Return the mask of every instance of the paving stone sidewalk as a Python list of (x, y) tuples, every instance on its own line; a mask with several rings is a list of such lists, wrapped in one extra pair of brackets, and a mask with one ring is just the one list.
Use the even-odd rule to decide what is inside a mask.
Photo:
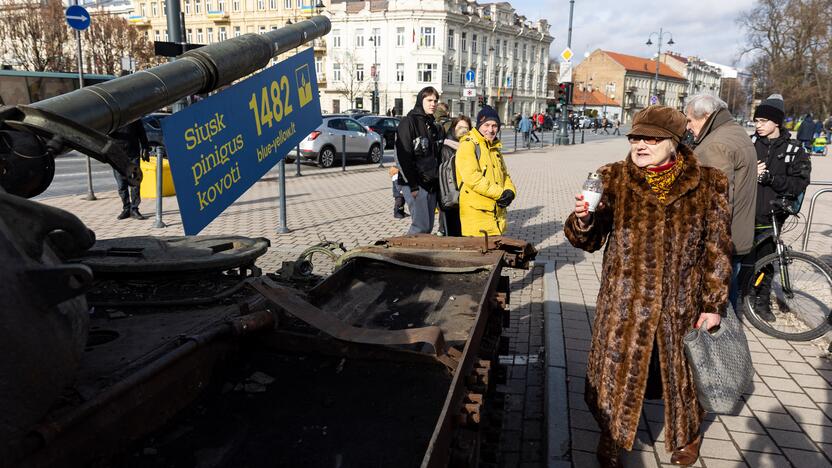
[[(571, 247), (563, 236), (562, 224), (587, 173), (607, 162), (622, 158), (627, 150), (626, 139), (618, 138), (581, 145), (540, 149), (508, 155), (506, 162), (520, 193), (510, 210), (508, 235), (532, 242), (540, 250), (539, 263), (531, 272), (507, 271), (512, 277), (512, 323), (507, 333), (514, 338), (504, 361), (511, 366), (507, 385), (507, 415), (500, 460), (501, 466), (595, 466), (594, 453), (598, 430), (583, 401), (583, 381), (600, 274), (601, 253), (588, 254)], [(829, 466), (832, 450), (832, 366), (822, 347), (812, 343), (792, 343), (769, 338), (747, 329), (755, 363), (755, 386), (737, 415), (709, 417), (699, 466)], [(367, 166), (351, 167), (344, 174), (338, 168), (287, 178), (289, 234), (278, 234), (278, 190), (276, 178), (270, 173), (201, 233), (268, 237), (273, 245), (259, 263), (266, 271), (274, 270), (323, 236), (352, 247), (406, 232), (409, 220), (393, 220), (389, 178), (385, 169)], [(165, 229), (152, 229), (153, 219), (116, 221), (121, 202), (115, 192), (98, 193), (100, 201), (88, 202), (77, 196), (46, 199), (44, 203), (72, 211), (102, 238), (132, 235), (183, 235), (174, 198), (165, 198)], [(543, 269), (548, 264), (558, 285), (554, 299), (558, 309), (561, 350), (545, 350), (549, 354), (564, 354), (565, 378), (544, 385), (543, 342)], [(670, 462), (663, 448), (662, 406), (652, 403), (645, 405), (636, 449), (627, 456), (627, 466), (656, 467)], [(809, 249), (832, 263), (832, 195), (818, 201)], [(566, 397), (564, 408), (544, 421), (544, 395), (561, 390)], [(832, 158), (813, 158), (813, 180), (832, 180)], [(545, 448), (546, 434), (555, 428), (565, 435), (566, 446), (560, 451)], [(153, 214), (153, 199), (143, 201), (143, 212)], [(791, 241), (797, 240), (798, 228), (784, 235)], [(807, 201), (818, 187), (811, 186)]]

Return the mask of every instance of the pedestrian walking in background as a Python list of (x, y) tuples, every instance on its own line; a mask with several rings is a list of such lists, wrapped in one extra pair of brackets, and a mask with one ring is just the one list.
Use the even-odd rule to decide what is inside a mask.
[(434, 87), (425, 87), (418, 93), (415, 106), (400, 122), (397, 128), (396, 153), (397, 162), (400, 170), (398, 182), (401, 188), (411, 215), (411, 225), (407, 234), (430, 233), (434, 227), (438, 188), (438, 174), (441, 138), (442, 133), (434, 119), (434, 115), (440, 94)]
[[(743, 259), (744, 269), (742, 279), (751, 274), (753, 266), (757, 260), (775, 251), (775, 246), (769, 234), (773, 231), (770, 218), (771, 202), (781, 197), (794, 199), (805, 191), (810, 181), (811, 161), (798, 141), (792, 140), (789, 131), (782, 127), (783, 123), (785, 106), (781, 95), (775, 94), (770, 96), (757, 107), (754, 114), (755, 134), (752, 139), (756, 157), (756, 185), (755, 238), (764, 239), (762, 244)], [(750, 294), (754, 295), (755, 313), (765, 320), (773, 320), (770, 302), (770, 296), (772, 272), (768, 271)], [(803, 123), (801, 127), (812, 124), (808, 121)], [(784, 222), (787, 215), (777, 221)]]
[(697, 461), (701, 440), (700, 427), (705, 414), (698, 401), (690, 366), (685, 356), (683, 337), (706, 320), (710, 328), (719, 324), (728, 304), (728, 285), (731, 277), (728, 190), (727, 178), (717, 169), (701, 166), (689, 148), (679, 142), (685, 131), (685, 116), (676, 109), (653, 105), (636, 114), (629, 137), (630, 150), (625, 160), (602, 166), (598, 171), (603, 183), (603, 195), (594, 213), (590, 213), (582, 195), (576, 195), (575, 209), (565, 222), (564, 233), (572, 245), (589, 252), (604, 250), (601, 282), (587, 366), (585, 399), (601, 430), (597, 455), (602, 466), (620, 466), (620, 449), (632, 450), (644, 400), (660, 397), (664, 400), (665, 449), (671, 453), (671, 464), (690, 465)]
[(617, 118), (616, 117), (614, 124), (614, 130), (613, 135), (620, 135), (620, 127), (621, 123), (619, 119)]
[(601, 124), (603, 131), (606, 135), (610, 135), (609, 131), (608, 130), (609, 122), (607, 118), (605, 117), (603, 117)]
[(808, 113), (799, 124), (797, 131), (797, 139), (801, 144), (804, 149), (809, 150), (814, 137), (815, 127), (813, 118), (811, 113)]
[(392, 181), (392, 192), (394, 200), (394, 207), (393, 214), (394, 218), (399, 219), (407, 217), (407, 214), (404, 209), (405, 203), (405, 199), (398, 181), (399, 177), (399, 170), (395, 167), (389, 167), (388, 172)]
[(477, 115), (476, 127), (460, 140), (459, 148), (456, 155), (456, 170), (457, 180), (461, 182), (459, 207), (462, 236), (502, 235), (507, 229), (506, 217), (507, 209), (516, 196), (517, 191), (509, 175), (501, 153), (502, 144), (497, 137), (501, 123), (496, 110), (485, 104)]
[[(139, 159), (149, 162), (149, 153), (150, 147), (144, 127), (141, 120), (137, 120), (113, 132), (111, 136), (119, 145), (132, 163), (139, 165)], [(119, 195), (121, 199), (123, 209), (116, 219), (121, 220), (129, 217), (140, 220), (147, 219), (138, 211), (141, 200), (139, 186), (130, 186), (124, 176), (113, 169)]]
[[(530, 137), (534, 139), (536, 143), (540, 143), (540, 140), (536, 133), (539, 127), (538, 128), (537, 118), (537, 114), (533, 114), (531, 118), (531, 122)], [(530, 144), (531, 140), (529, 143)]]
[[(443, 163), (455, 156), (459, 147), (459, 139), (468, 134), (472, 127), (471, 118), (461, 115), (451, 120), (450, 126), (451, 130), (444, 140), (441, 155), (441, 160)], [(440, 223), (439, 232), (443, 235), (458, 237), (462, 236), (459, 207), (444, 208), (440, 207)]]
[(756, 181), (756, 157), (754, 149), (744, 128), (735, 121), (728, 110), (725, 102), (712, 95), (700, 94), (690, 98), (686, 105), (687, 128), (693, 135), (694, 154), (702, 165), (719, 169), (725, 174), (729, 183), (729, 204), (732, 216), (731, 235), (733, 245), (732, 260), (733, 273), (729, 295), (731, 302), (736, 311), (739, 294), (739, 276), (742, 258), (751, 251), (753, 244), (753, 223), (757, 192)]
[(523, 135), (523, 144), (526, 148), (530, 148), (530, 136), (532, 125), (530, 119), (523, 114), (519, 122), (518, 129)]

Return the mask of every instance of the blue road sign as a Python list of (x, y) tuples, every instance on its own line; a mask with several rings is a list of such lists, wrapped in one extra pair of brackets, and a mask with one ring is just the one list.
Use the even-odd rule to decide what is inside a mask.
[(90, 15), (86, 9), (79, 5), (72, 5), (66, 9), (65, 14), (66, 21), (71, 28), (78, 30), (86, 30), (90, 25), (91, 20)]
[(468, 71), (467, 69), (465, 76), (465, 80), (471, 82), (475, 81), (475, 71), (470, 69)]
[(650, 105), (657, 105), (658, 103), (658, 97), (654, 95), (653, 94), (650, 98)]
[(242, 82), (166, 118), (161, 123), (184, 230), (187, 235), (197, 234), (228, 207), (322, 122), (317, 81), (313, 79), (315, 67), (312, 48), (307, 50), (266, 69)]

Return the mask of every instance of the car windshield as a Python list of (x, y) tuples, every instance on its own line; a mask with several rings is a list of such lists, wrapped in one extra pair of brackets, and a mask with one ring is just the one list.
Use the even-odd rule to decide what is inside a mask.
[(366, 125), (372, 125), (376, 124), (377, 120), (379, 119), (378, 117), (370, 116), (366, 116), (359, 118), (358, 121)]

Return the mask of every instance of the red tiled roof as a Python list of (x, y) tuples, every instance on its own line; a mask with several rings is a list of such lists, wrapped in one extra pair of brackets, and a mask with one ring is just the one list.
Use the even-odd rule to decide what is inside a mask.
[(605, 106), (619, 107), (622, 105), (614, 99), (607, 96), (598, 90), (592, 90), (592, 92), (585, 91), (575, 88), (573, 90), (572, 101), (572, 105)]
[[(644, 58), (623, 54), (607, 51), (603, 52), (623, 66), (629, 71), (654, 74), (656, 67), (656, 62), (652, 60)], [(680, 80), (684, 80), (684, 78), (664, 63), (660, 63), (659, 75)]]

